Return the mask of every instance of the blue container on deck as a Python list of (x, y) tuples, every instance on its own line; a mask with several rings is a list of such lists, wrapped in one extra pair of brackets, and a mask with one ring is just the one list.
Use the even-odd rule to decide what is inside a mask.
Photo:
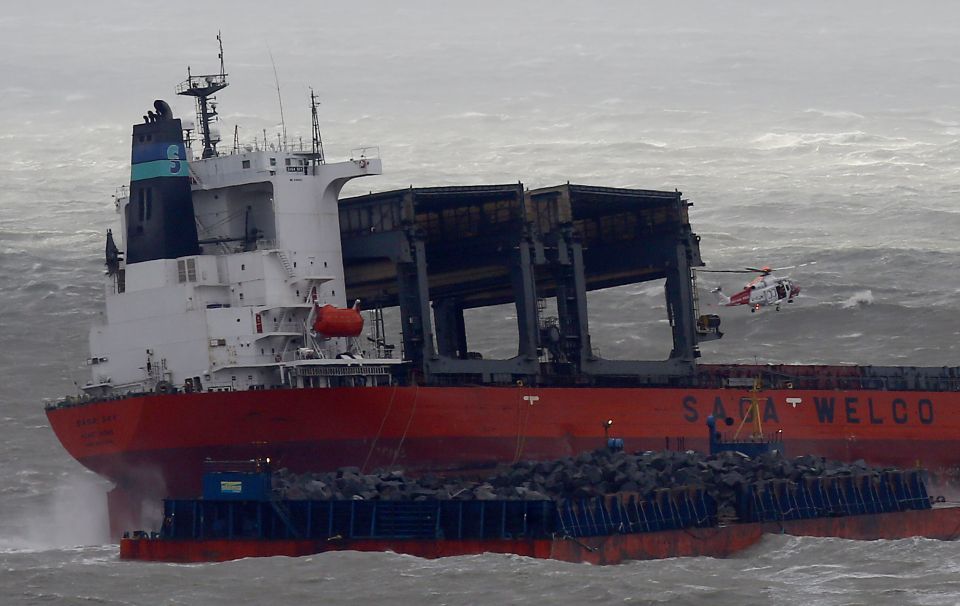
[(264, 501), (270, 499), (272, 490), (271, 474), (267, 472), (257, 473), (230, 471), (208, 472), (203, 475), (203, 500)]

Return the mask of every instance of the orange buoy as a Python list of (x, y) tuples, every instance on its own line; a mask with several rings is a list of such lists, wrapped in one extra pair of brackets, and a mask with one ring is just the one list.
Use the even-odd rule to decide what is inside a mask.
[(361, 334), (364, 322), (358, 307), (343, 309), (328, 304), (321, 307), (316, 305), (316, 315), (313, 325), (314, 331), (327, 337), (355, 337)]

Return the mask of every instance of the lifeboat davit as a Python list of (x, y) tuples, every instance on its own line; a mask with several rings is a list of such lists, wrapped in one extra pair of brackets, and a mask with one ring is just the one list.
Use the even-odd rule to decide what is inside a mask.
[(313, 323), (313, 331), (325, 337), (355, 337), (361, 334), (364, 322), (357, 305), (351, 308), (339, 308), (330, 304), (315, 307), (315, 319)]

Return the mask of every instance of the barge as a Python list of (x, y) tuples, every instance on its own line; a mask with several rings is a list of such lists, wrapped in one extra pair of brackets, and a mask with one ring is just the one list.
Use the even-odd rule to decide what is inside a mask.
[(919, 470), (903, 472), (886, 471), (878, 476), (824, 476), (797, 481), (779, 480), (753, 482), (739, 490), (735, 517), (723, 521), (715, 499), (702, 487), (682, 486), (646, 494), (618, 493), (587, 499), (541, 500), (425, 500), (409, 501), (357, 500), (282, 500), (269, 497), (270, 474), (212, 473), (205, 475), (203, 499), (165, 500), (163, 525), (158, 533), (136, 532), (121, 539), (121, 559), (191, 563), (229, 560), (249, 557), (300, 556), (333, 551), (389, 551), (428, 558), (485, 553), (500, 553), (596, 564), (617, 564), (627, 560), (696, 556), (725, 557), (753, 546), (767, 533), (866, 540), (920, 537), (954, 541), (960, 534), (960, 506), (932, 505)]

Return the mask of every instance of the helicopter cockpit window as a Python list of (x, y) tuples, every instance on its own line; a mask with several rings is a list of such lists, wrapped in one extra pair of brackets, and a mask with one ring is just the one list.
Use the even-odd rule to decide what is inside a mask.
[(787, 291), (786, 287), (782, 284), (778, 284), (776, 288), (777, 294), (778, 294), (778, 298), (785, 298), (787, 295)]

